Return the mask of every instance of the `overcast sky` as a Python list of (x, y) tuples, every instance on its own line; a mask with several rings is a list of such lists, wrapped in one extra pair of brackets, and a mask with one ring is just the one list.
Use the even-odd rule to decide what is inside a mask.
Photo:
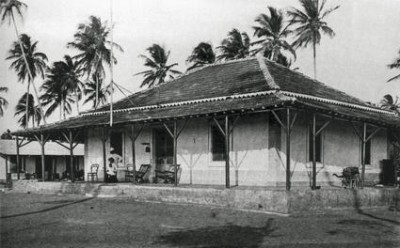
[[(215, 48), (233, 27), (252, 35), (252, 27), (255, 18), (258, 14), (267, 12), (267, 5), (285, 9), (292, 6), (299, 7), (298, 0), (113, 0), (114, 40), (124, 48), (125, 53), (115, 53), (119, 63), (114, 68), (114, 78), (116, 82), (134, 92), (138, 91), (142, 78), (132, 75), (143, 70), (143, 60), (137, 56), (145, 53), (145, 49), (155, 43), (161, 44), (171, 51), (170, 62), (178, 62), (180, 71), (184, 71), (188, 66), (185, 61), (195, 46), (201, 41), (210, 42)], [(327, 6), (341, 5), (339, 9), (330, 15), (326, 20), (336, 33), (335, 38), (323, 37), (317, 51), (318, 79), (326, 84), (346, 92), (367, 101), (377, 102), (386, 94), (400, 95), (400, 80), (389, 84), (385, 81), (400, 72), (386, 68), (398, 55), (400, 47), (400, 0), (328, 0)], [(75, 55), (77, 51), (66, 48), (67, 42), (71, 41), (79, 23), (87, 22), (90, 15), (98, 16), (103, 20), (110, 20), (110, 0), (24, 0), (28, 7), (24, 14), (24, 21), (18, 20), (18, 25), (21, 33), (26, 33), (39, 42), (37, 48), (48, 55), (50, 63), (61, 60), (65, 54)], [(8, 128), (12, 130), (19, 129), (14, 113), (17, 101), (26, 90), (26, 84), (18, 83), (15, 71), (9, 69), (10, 61), (5, 60), (12, 43), (16, 38), (13, 27), (6, 22), (0, 26), (0, 85), (9, 87), (9, 91), (5, 96), (9, 103), (4, 116), (0, 118), (0, 133)], [(297, 50), (297, 59), (293, 67), (298, 67), (300, 72), (313, 76), (312, 59), (312, 47), (305, 49)], [(59, 116), (57, 111), (48, 121), (57, 121)], [(35, 80), (35, 84), (38, 89), (42, 80)], [(121, 98), (123, 94), (117, 93), (116, 98)]]

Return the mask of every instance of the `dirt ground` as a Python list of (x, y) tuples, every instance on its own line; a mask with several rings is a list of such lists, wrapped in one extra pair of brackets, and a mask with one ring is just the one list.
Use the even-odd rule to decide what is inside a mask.
[(1, 211), (1, 247), (122, 247), (342, 247), (400, 247), (400, 213), (386, 209), (374, 210), (334, 212), (316, 215), (312, 213), (305, 215), (288, 217), (259, 213), (247, 212), (202, 206), (136, 202), (129, 199), (121, 199), (87, 198), (74, 195), (59, 196), (49, 195), (0, 193)]

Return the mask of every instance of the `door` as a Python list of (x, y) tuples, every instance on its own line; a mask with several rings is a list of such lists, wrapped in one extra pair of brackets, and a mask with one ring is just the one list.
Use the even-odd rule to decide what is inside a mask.
[(156, 169), (159, 170), (163, 170), (163, 165), (168, 164), (172, 164), (173, 154), (173, 139), (165, 129), (166, 128), (155, 128), (153, 132), (154, 136), (155, 146), (155, 153)]

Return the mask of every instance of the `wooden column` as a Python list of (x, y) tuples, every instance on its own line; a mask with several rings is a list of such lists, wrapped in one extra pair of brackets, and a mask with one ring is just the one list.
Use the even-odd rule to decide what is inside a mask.
[(177, 156), (177, 143), (179, 136), (183, 130), (187, 122), (187, 119), (184, 124), (180, 129), (178, 132), (177, 121), (178, 120), (174, 120), (173, 126), (173, 130), (171, 131), (169, 127), (164, 122), (163, 124), (165, 128), (172, 138), (173, 140), (173, 156), (174, 172), (175, 170), (174, 177), (174, 185), (177, 186), (178, 184), (178, 180), (177, 173), (178, 175)]
[(286, 190), (289, 191), (291, 187), (291, 154), (290, 156), (291, 149), (290, 145), (291, 139), (291, 129), (292, 129), (290, 121), (290, 110), (288, 107), (286, 110), (286, 116), (287, 114), (286, 121), (286, 165)]
[(317, 176), (316, 167), (316, 115), (314, 112), (313, 116), (312, 127), (312, 165), (312, 189), (316, 189), (316, 174)]
[(177, 130), (177, 122), (175, 119), (174, 123), (173, 132), (173, 163), (175, 168), (174, 169), (174, 185), (177, 186), (178, 184), (178, 180), (177, 173), (178, 175), (177, 157), (177, 141), (178, 137)]
[(316, 167), (316, 137), (330, 124), (332, 119), (329, 120), (324, 123), (322, 127), (317, 130), (317, 122), (316, 117), (317, 117), (315, 113), (313, 113), (312, 128), (312, 154), (313, 152), (312, 161), (312, 187), (310, 187), (314, 190), (320, 188), (316, 186), (316, 178), (317, 174)]
[(351, 122), (353, 128), (356, 134), (360, 139), (362, 143), (361, 150), (361, 167), (362, 165), (361, 172), (361, 188), (365, 187), (364, 186), (365, 172), (366, 149), (366, 143), (377, 133), (383, 128), (379, 127), (375, 127), (377, 128), (367, 137), (367, 124), (364, 120), (362, 128), (363, 128), (361, 135), (353, 123)]
[(366, 122), (363, 122), (363, 126), (362, 141), (362, 156), (361, 160), (362, 164), (361, 179), (361, 185), (362, 189), (364, 187), (365, 169), (366, 152), (366, 148), (367, 136), (366, 138), (367, 132), (367, 126)]
[(70, 165), (71, 177), (71, 181), (74, 182), (75, 182), (75, 170), (73, 160), (73, 149), (74, 149), (73, 145), (73, 141), (72, 130), (69, 130), (69, 141), (68, 139), (69, 143), (70, 157)]
[(289, 191), (291, 187), (291, 171), (290, 166), (291, 168), (290, 153), (291, 148), (290, 146), (291, 136), (291, 132), (297, 117), (297, 113), (296, 112), (294, 116), (291, 121), (290, 114), (290, 109), (286, 107), (286, 124), (284, 124), (282, 120), (279, 117), (274, 110), (271, 111), (274, 116), (279, 124), (280, 124), (282, 129), (285, 131), (286, 135), (286, 190)]
[(132, 124), (131, 126), (131, 130), (129, 134), (129, 137), (131, 141), (132, 162), (133, 168), (132, 175), (133, 173), (133, 182), (135, 185), (136, 181), (136, 164), (135, 157), (136, 159), (135, 146), (135, 142), (140, 134), (143, 128), (143, 124), (141, 127), (138, 132), (136, 132), (136, 128), (135, 124)]
[(44, 150), (45, 142), (43, 133), (41, 133), (40, 136), (41, 153), (42, 170), (42, 182), (46, 181), (45, 180), (45, 148)]
[(107, 132), (107, 131), (104, 127), (103, 132), (103, 134), (101, 138), (102, 144), (103, 160), (103, 170), (104, 182), (106, 182), (107, 175), (106, 174), (107, 165), (106, 148), (106, 142), (108, 137)]
[(20, 179), (20, 152), (19, 148), (20, 150), (19, 138), (20, 137), (16, 136), (16, 159), (17, 175), (17, 179)]
[(230, 188), (230, 155), (229, 157), (230, 150), (230, 146), (229, 148), (230, 143), (230, 139), (229, 120), (229, 116), (227, 115), (225, 115), (225, 165), (226, 183), (226, 188)]

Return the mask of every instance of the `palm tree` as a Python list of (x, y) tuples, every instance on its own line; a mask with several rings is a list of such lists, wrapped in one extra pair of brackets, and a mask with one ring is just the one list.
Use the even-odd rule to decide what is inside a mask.
[[(395, 60), (393, 63), (388, 65), (389, 68), (392, 69), (400, 69), (400, 49), (399, 51), (399, 57), (396, 59)], [(400, 74), (397, 75), (389, 79), (387, 82), (391, 82), (392, 81), (400, 78)]]
[[(4, 108), (7, 107), (8, 103), (8, 102), (4, 97), (0, 96), (0, 116), (3, 116), (4, 112)], [(5, 92), (5, 94), (8, 90), (8, 88), (6, 87), (0, 87), (0, 92)]]
[(193, 49), (192, 54), (188, 57), (187, 62), (193, 63), (192, 66), (191, 66), (187, 69), (188, 71), (197, 67), (199, 67), (203, 66), (207, 64), (211, 64), (215, 63), (216, 57), (216, 56), (210, 43), (201, 42)]
[[(103, 82), (103, 80), (99, 79), (95, 79), (96, 75), (92, 75), (92, 81), (87, 82), (85, 86), (84, 93), (86, 97), (84, 104), (88, 103), (89, 102), (93, 102), (93, 108), (95, 108), (97, 101), (99, 104), (99, 106), (104, 104), (107, 103), (107, 97), (111, 95), (111, 85), (108, 85), (104, 87), (102, 86)], [(96, 97), (98, 98), (96, 101)]]
[(221, 46), (220, 46), (216, 48), (220, 50), (220, 55), (217, 56), (217, 60), (231, 60), (245, 58), (249, 56), (250, 56), (250, 47), (251, 45), (249, 36), (245, 32), (241, 33), (238, 29), (233, 29), (228, 33), (228, 37), (224, 39), (221, 43)]
[(162, 84), (167, 80), (165, 78), (174, 79), (176, 75), (182, 74), (181, 72), (173, 69), (171, 69), (179, 64), (175, 63), (167, 65), (169, 56), (171, 51), (166, 52), (164, 47), (157, 44), (154, 44), (146, 50), (150, 53), (149, 57), (145, 55), (140, 55), (145, 61), (144, 65), (150, 69), (134, 74), (137, 75), (144, 75), (144, 79), (140, 87), (147, 85), (149, 88), (158, 85)]
[[(36, 107), (35, 104), (34, 98), (32, 94), (25, 93), (25, 94), (21, 96), (20, 100), (18, 102), (16, 107), (14, 116), (18, 116), (21, 115), (21, 117), (18, 121), (19, 125), (23, 127), (27, 127), (30, 118), (32, 121), (32, 127), (34, 127), (35, 123), (39, 126), (41, 119), (40, 111), (37, 105)], [(28, 116), (27, 118), (26, 111), (26, 107), (28, 107)]]
[[(79, 75), (76, 62), (74, 62), (70, 56), (67, 55), (64, 57), (65, 61), (54, 62), (52, 66), (47, 74), (47, 79), (40, 89), (44, 91), (44, 94), (40, 98), (44, 105), (48, 107), (45, 114), (46, 117), (50, 116), (58, 107), (60, 110), (60, 119), (66, 119), (66, 113), (70, 114), (72, 109), (71, 104), (75, 101), (79, 101), (79, 97), (82, 93), (83, 85), (79, 79)], [(75, 100), (73, 97), (74, 94)]]
[[(38, 41), (32, 43), (31, 38), (26, 34), (21, 34), (18, 40), (12, 44), (12, 47), (9, 51), (9, 56), (5, 59), (9, 60), (13, 60), (10, 67), (14, 69), (17, 73), (18, 79), (21, 83), (27, 80), (27, 91), (26, 97), (28, 97), (30, 93), (30, 85), (32, 84), (36, 93), (37, 93), (33, 83), (36, 77), (40, 76), (44, 79), (44, 71), (47, 67), (46, 62), (48, 60), (46, 55), (41, 52), (37, 52), (37, 47)], [(28, 113), (28, 105), (26, 105), (26, 118), (29, 118)], [(39, 101), (39, 109), (41, 109), (41, 105)], [(21, 51), (21, 47), (23, 48)], [(28, 101), (28, 99), (25, 100)]]
[[(108, 38), (110, 30), (107, 26), (107, 22), (103, 23), (99, 17), (91, 16), (90, 15), (88, 24), (82, 23), (78, 25), (78, 30), (74, 35), (74, 41), (67, 44), (67, 47), (78, 49), (81, 53), (74, 57), (78, 62), (80, 68), (84, 70), (84, 74), (89, 78), (96, 74), (95, 78), (101, 80), (105, 78), (105, 65), (110, 67), (112, 63), (117, 64), (117, 59), (111, 55), (111, 46), (122, 52), (124, 50), (117, 43), (109, 41)], [(95, 81), (96, 85), (95, 109), (98, 105), (99, 91), (99, 82)]]
[(387, 110), (397, 112), (395, 113), (400, 114), (400, 108), (399, 97), (396, 96), (396, 97), (395, 101), (394, 98), (389, 94), (388, 94), (384, 96), (380, 103), (381, 108)]
[[(27, 56), (26, 55), (26, 48), (21, 41), (17, 25), (15, 19), (14, 10), (22, 19), (22, 8), (26, 8), (27, 6), (26, 4), (20, 1), (16, 0), (0, 0), (0, 12), (2, 23), (6, 18), (9, 20), (9, 24), (12, 21), (18, 42), (19, 46), (19, 50), (24, 63), (25, 63), (25, 67), (29, 76), (28, 81), (28, 91), (30, 82), (32, 82), (33, 87), (36, 99), (39, 99), (38, 93), (36, 88), (33, 82), (35, 77), (33, 75), (32, 67), (29, 65)], [(44, 113), (41, 104), (39, 100), (38, 102), (41, 116), (45, 124)], [(29, 94), (29, 90), (28, 92), (27, 97)], [(28, 111), (28, 109), (25, 110)], [(27, 116), (28, 119), (28, 113)]]
[(272, 7), (268, 7), (270, 15), (264, 14), (260, 14), (254, 21), (259, 25), (253, 26), (254, 32), (254, 36), (261, 39), (252, 43), (252, 45), (261, 45), (253, 51), (256, 53), (262, 52), (265, 57), (273, 61), (283, 64), (284, 66), (288, 66), (290, 64), (288, 58), (281, 51), (287, 51), (296, 59), (296, 54), (294, 49), (292, 47), (286, 40), (287, 36), (292, 32), (289, 28), (291, 23), (286, 24), (285, 17), (283, 12)]
[(298, 25), (294, 31), (295, 35), (295, 41), (293, 44), (293, 48), (302, 47), (306, 47), (311, 43), (313, 47), (314, 71), (314, 78), (318, 77), (317, 76), (316, 59), (316, 45), (320, 44), (321, 36), (321, 32), (333, 38), (335, 34), (333, 30), (329, 27), (327, 23), (324, 19), (331, 13), (340, 7), (339, 5), (334, 7), (327, 10), (324, 10), (325, 5), (327, 0), (322, 0), (321, 5), (319, 0), (299, 0), (302, 6), (303, 10), (294, 9), (288, 12), (292, 19), (293, 24)]

